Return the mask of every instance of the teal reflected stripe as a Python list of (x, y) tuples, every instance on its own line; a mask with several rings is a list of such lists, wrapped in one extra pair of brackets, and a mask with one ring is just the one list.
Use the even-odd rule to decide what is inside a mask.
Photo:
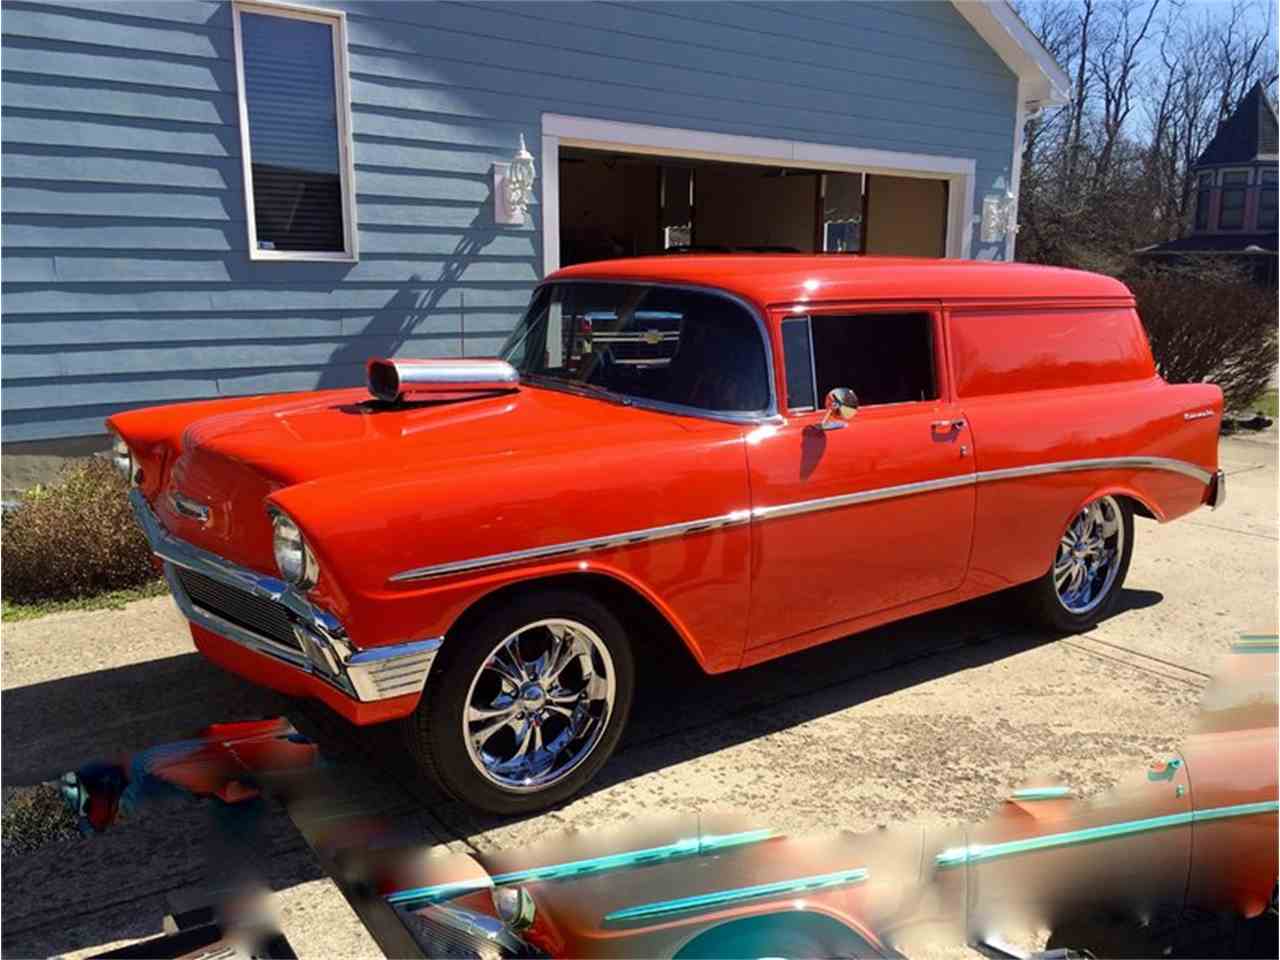
[(1070, 788), (1063, 786), (1055, 786), (1057, 787), (1027, 788), (1015, 790), (1011, 797), (1016, 800), (1038, 800), (1057, 799), (1070, 796)]
[(394, 905), (410, 902), (443, 902), (479, 890), (489, 889), (492, 885), (490, 880), (486, 879), (442, 884), (429, 887), (417, 888), (394, 892), (384, 897), (387, 902)]
[(1280, 653), (1280, 636), (1274, 635), (1242, 635), (1237, 642), (1232, 644), (1231, 653)]
[(1059, 847), (1077, 845), (1112, 838), (1191, 824), (1195, 822), (1272, 812), (1280, 810), (1280, 801), (1264, 801), (1143, 819), (989, 845), (978, 844), (945, 850), (936, 856), (935, 864), (940, 869), (985, 862), (1003, 857)]
[(722, 906), (747, 900), (803, 893), (861, 883), (868, 879), (869, 871), (863, 867), (832, 873), (720, 891), (639, 905), (618, 910), (605, 915), (604, 923), (656, 918), (679, 912)]
[(710, 853), (742, 845), (760, 842), (774, 837), (777, 833), (769, 828), (734, 834), (712, 835), (684, 840), (671, 844), (617, 854), (495, 875), (492, 882), (496, 885), (558, 879), (585, 874), (629, 867), (679, 856)]
[(760, 842), (778, 835), (769, 828), (738, 833), (687, 838), (671, 844), (494, 875), (489, 880), (446, 884), (398, 891), (384, 898), (391, 904), (408, 902), (441, 902), (479, 889), (538, 881), (555, 880), (652, 863), (676, 857), (712, 853), (742, 845)]
[(1266, 801), (1215, 808), (1193, 812), (1194, 821), (1203, 821), (1262, 813), (1273, 812), (1280, 810), (1280, 800)]

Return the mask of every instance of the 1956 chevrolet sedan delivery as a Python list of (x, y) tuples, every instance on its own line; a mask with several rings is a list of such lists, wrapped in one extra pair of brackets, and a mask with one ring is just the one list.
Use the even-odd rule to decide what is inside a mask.
[(1113, 609), (1134, 548), (1134, 514), (1167, 521), (1224, 498), (1216, 447), (1223, 395), (1213, 384), (1169, 385), (1158, 376), (1130, 292), (1118, 281), (1086, 273), (1014, 264), (788, 255), (663, 257), (585, 264), (544, 280), (497, 360), (370, 361), (368, 388), (220, 400), (134, 411), (109, 418), (118, 465), (131, 478), (133, 505), (201, 651), (215, 663), (285, 693), (318, 698), (357, 725), (402, 719), (415, 758), (455, 796), (497, 813), (527, 812), (565, 799), (598, 771), (617, 743), (631, 706), (637, 665), (682, 648), (707, 672), (729, 671), (914, 614), (1011, 587), (1052, 630), (1083, 630)]

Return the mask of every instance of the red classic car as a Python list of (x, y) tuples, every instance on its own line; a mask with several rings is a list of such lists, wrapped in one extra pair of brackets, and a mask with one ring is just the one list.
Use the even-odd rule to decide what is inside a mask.
[(1216, 449), (1223, 395), (1213, 384), (1169, 385), (1158, 376), (1130, 292), (1113, 278), (1017, 264), (814, 256), (685, 256), (590, 263), (558, 272), (539, 285), (498, 360), (370, 361), (368, 388), (230, 399), (133, 411), (109, 418), (118, 464), (131, 479), (133, 505), (201, 651), (212, 661), (277, 690), (319, 698), (356, 724), (405, 719), (410, 748), (450, 793), (485, 809), (509, 814), (553, 805), (582, 787), (616, 746), (631, 705), (637, 660), (667, 656), (672, 643), (710, 673), (736, 669), (883, 623), (1015, 586), (1045, 623), (1055, 630), (1081, 630), (1113, 610), (1134, 546), (1134, 514), (1166, 521), (1224, 499)]

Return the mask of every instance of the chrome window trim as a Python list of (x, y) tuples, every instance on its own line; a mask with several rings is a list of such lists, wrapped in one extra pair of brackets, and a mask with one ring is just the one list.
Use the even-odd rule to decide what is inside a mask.
[(952, 488), (1033, 476), (1107, 469), (1141, 469), (1170, 471), (1190, 477), (1208, 485), (1216, 475), (1194, 464), (1171, 458), (1146, 456), (1085, 459), (1036, 464), (953, 476), (884, 487), (821, 498), (737, 510), (718, 516), (531, 548), (412, 568), (392, 575), (388, 582), (400, 583), (427, 579), (538, 560), (602, 550), (688, 535), (733, 526)]
[[(254, 652), (267, 656), (308, 674), (312, 674), (347, 695), (364, 703), (421, 691), (442, 643), (443, 637), (362, 650), (352, 647), (340, 622), (283, 581), (235, 564), (172, 535), (162, 524), (138, 489), (129, 492), (132, 508), (154, 554), (164, 561), (164, 574), (178, 608), (189, 621)], [(292, 616), (300, 649), (294, 649), (225, 619), (195, 603), (182, 586), (175, 567), (187, 568), (240, 591), (283, 605)]]
[[(761, 312), (747, 299), (724, 289), (693, 284), (635, 279), (613, 279), (603, 278), (585, 278), (547, 279), (535, 286), (529, 301), (530, 306), (544, 287), (575, 284), (607, 284), (621, 286), (658, 287), (706, 294), (726, 299), (745, 309), (755, 322), (761, 338), (764, 354), (769, 402), (765, 409), (757, 411), (717, 411), (637, 397), (627, 394), (616, 394), (626, 405), (678, 415), (697, 417), (721, 422), (758, 424), (778, 419), (776, 376), (773, 362), (772, 343), (768, 327)], [(554, 384), (555, 378), (540, 375), (537, 382), (521, 380), (522, 384), (590, 396), (589, 390), (573, 391), (570, 383)], [(609, 398), (595, 397), (608, 402)]]
[[(812, 316), (806, 313), (783, 316), (779, 323), (780, 347), (782, 351), (784, 364), (783, 377), (783, 384), (787, 394), (787, 412), (791, 414), (801, 414), (814, 412), (819, 409), (818, 389), (816, 375), (816, 359), (814, 353), (812, 322)], [(787, 367), (786, 344), (781, 328), (790, 322), (804, 322), (809, 354), (809, 368), (811, 379), (811, 404), (791, 405), (791, 398), (787, 381)]]

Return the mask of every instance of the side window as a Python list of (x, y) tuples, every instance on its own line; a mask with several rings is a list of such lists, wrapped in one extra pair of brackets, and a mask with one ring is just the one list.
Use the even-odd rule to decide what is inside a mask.
[(1258, 229), (1277, 229), (1277, 168), (1267, 168), (1262, 170), (1260, 178), (1261, 188), (1259, 196)]
[(1195, 210), (1194, 227), (1198, 230), (1204, 230), (1208, 229), (1210, 200), (1214, 177), (1213, 173), (1204, 173), (1199, 175)]
[(1148, 379), (1155, 374), (1152, 358), (1140, 321), (1132, 307), (1118, 307), (1030, 310), (1012, 306), (1005, 308), (952, 309), (949, 319), (949, 340), (956, 395), (963, 398)]
[(816, 409), (819, 403), (815, 395), (815, 384), (810, 322), (808, 317), (785, 319), (781, 325), (782, 342), (784, 354), (786, 389), (786, 405), (789, 410), (800, 412)]
[(351, 167), (350, 127), (344, 16), (245, 2), (234, 6), (234, 27), (242, 149), (250, 256), (254, 259), (356, 259), (357, 243)]
[(839, 316), (815, 316), (811, 319), (816, 395), (823, 398), (834, 387), (848, 387), (854, 390), (863, 406), (925, 401), (938, 398), (934, 372), (931, 314), (918, 312), (862, 314)]
[(1225, 171), (1222, 176), (1223, 189), (1221, 195), (1218, 225), (1219, 229), (1241, 229), (1244, 224), (1245, 202), (1246, 190), (1249, 179), (1249, 171)]

